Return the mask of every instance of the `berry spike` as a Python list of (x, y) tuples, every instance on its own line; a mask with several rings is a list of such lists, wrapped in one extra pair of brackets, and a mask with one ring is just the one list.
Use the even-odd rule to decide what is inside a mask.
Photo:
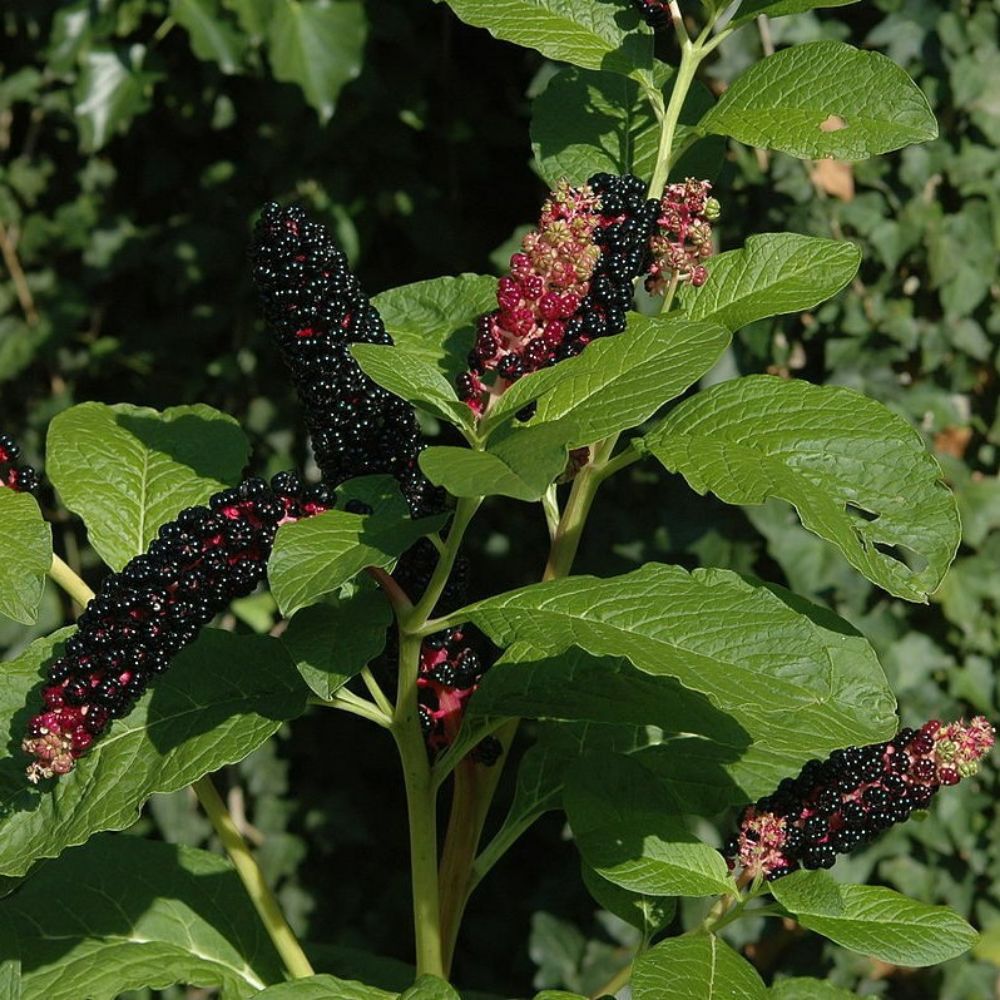
[(914, 810), (926, 808), (942, 785), (953, 785), (977, 772), (980, 761), (995, 743), (995, 729), (982, 715), (969, 721), (943, 724), (934, 719), (918, 730), (904, 729), (889, 742), (834, 751), (826, 761), (810, 760), (795, 779), (784, 779), (773, 793), (744, 808), (737, 833), (722, 851), (732, 867), (739, 866), (746, 875), (773, 880), (799, 869), (831, 868), (838, 854), (847, 853), (889, 827), (906, 820)]
[(633, 0), (633, 4), (637, 9), (643, 20), (654, 30), (663, 30), (670, 26), (671, 19), (667, 0)]
[(10, 435), (0, 432), (0, 485), (11, 489), (16, 492), (34, 493), (40, 484), (40, 479), (36, 471), (30, 466), (19, 462), (21, 455), (21, 449)]
[[(579, 354), (589, 342), (600, 337), (618, 334), (625, 328), (626, 313), (633, 305), (633, 282), (653, 263), (649, 245), (660, 209), (658, 201), (646, 199), (644, 183), (632, 175), (617, 177), (601, 172), (576, 189), (561, 181), (543, 206), (538, 227), (523, 238), (521, 249), (511, 257), (511, 274), (499, 281), (496, 310), (480, 318), (475, 344), (469, 358), (469, 370), (457, 378), (458, 396), (477, 413), (483, 412), (490, 393), (496, 394), (524, 375)], [(495, 380), (492, 388), (483, 383), (489, 372)]]
[(441, 509), (441, 497), (421, 473), (416, 463), (422, 444), (414, 410), (408, 403), (378, 386), (365, 375), (348, 350), (352, 343), (392, 344), (380, 317), (350, 270), (344, 254), (323, 225), (309, 219), (301, 206), (282, 207), (272, 202), (266, 205), (256, 226), (251, 251), (252, 273), (265, 318), (277, 341), (306, 413), (306, 422), (323, 479), (334, 487), (355, 476), (383, 473), (397, 478), (415, 516)]
[(164, 524), (145, 554), (133, 558), (121, 572), (108, 576), (79, 619), (77, 632), (67, 640), (63, 656), (51, 664), (47, 686), (43, 689), (44, 710), (30, 721), (21, 748), (34, 758), (26, 770), (30, 782), (68, 773), (76, 762), (105, 731), (112, 719), (126, 715), (154, 678), (168, 668), (173, 657), (196, 638), (203, 626), (237, 597), (248, 595), (261, 580), (279, 525), (323, 512), (333, 504), (333, 491), (323, 485), (305, 488), (294, 473), (276, 475), (269, 486), (261, 479), (248, 479), (237, 487), (213, 495), (207, 505), (184, 509), (174, 521)]

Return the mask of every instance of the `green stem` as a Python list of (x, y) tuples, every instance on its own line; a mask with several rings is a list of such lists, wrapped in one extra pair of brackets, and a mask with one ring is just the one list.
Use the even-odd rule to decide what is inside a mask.
[(402, 762), (407, 800), (410, 846), (412, 889), (417, 971), (418, 975), (430, 974), (445, 977), (440, 924), (437, 845), (436, 792), (419, 718), (417, 688), (421, 639), (419, 635), (405, 633), (400, 626), (399, 680), (397, 701), (392, 727)]
[(366, 666), (362, 669), (361, 674), (362, 679), (377, 706), (385, 715), (391, 719), (394, 711), (394, 707), (391, 702), (386, 696), (378, 682), (371, 672), (370, 668)]
[(629, 982), (633, 968), (633, 962), (629, 962), (621, 969), (602, 987), (592, 995), (592, 1000), (598, 1000), (602, 997), (608, 995), (615, 995), (624, 986)]
[(53, 554), (52, 561), (48, 574), (53, 581), (62, 589), (81, 607), (85, 607), (95, 596), (94, 592), (79, 575), (77, 575), (69, 565), (57, 555)]
[(705, 53), (704, 49), (689, 42), (682, 46), (680, 62), (674, 80), (669, 102), (661, 120), (661, 128), (656, 167), (649, 186), (648, 197), (655, 199), (661, 198), (668, 177), (672, 159), (672, 149), (680, 114), (699, 65)]
[(264, 926), (292, 978), (304, 978), (314, 975), (314, 971), (292, 930), (287, 923), (276, 899), (267, 884), (262, 871), (207, 774), (194, 783), (192, 787), (243, 884)]
[(377, 706), (367, 700), (356, 695), (352, 692), (342, 689), (334, 694), (329, 700), (318, 697), (310, 697), (309, 703), (323, 707), (341, 710), (373, 722), (384, 728), (391, 728), (392, 724), (391, 715), (384, 712)]

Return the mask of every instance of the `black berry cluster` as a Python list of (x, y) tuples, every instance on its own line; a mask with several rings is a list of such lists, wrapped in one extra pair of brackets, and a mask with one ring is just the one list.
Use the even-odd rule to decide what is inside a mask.
[(638, 10), (644, 21), (655, 30), (662, 30), (670, 25), (671, 19), (667, 0), (633, 0), (634, 5)]
[(645, 185), (633, 175), (615, 176), (601, 172), (577, 189), (561, 182), (543, 206), (538, 227), (524, 237), (520, 251), (511, 257), (511, 274), (499, 281), (497, 296), (498, 308), (480, 319), (468, 369), (457, 378), (458, 396), (477, 413), (483, 413), (490, 395), (498, 393), (522, 376), (579, 354), (591, 340), (623, 332), (628, 311), (633, 305), (633, 281), (648, 270), (653, 261), (650, 245), (659, 212), (659, 202), (645, 198)]
[(30, 466), (19, 462), (21, 455), (21, 449), (10, 435), (0, 432), (0, 484), (17, 492), (35, 492), (40, 482), (37, 472)]
[(381, 319), (349, 269), (346, 258), (324, 226), (309, 219), (300, 205), (283, 208), (274, 202), (265, 206), (256, 227), (251, 253), (252, 271), (265, 317), (276, 338), (305, 409), (307, 426), (324, 481), (335, 487), (349, 478), (369, 474), (388, 474), (397, 478), (415, 516), (441, 508), (440, 494), (423, 478), (416, 461), (422, 445), (414, 409), (405, 401), (376, 385), (362, 371), (348, 350), (352, 343), (392, 344)]
[(838, 854), (846, 853), (895, 824), (905, 821), (915, 809), (925, 809), (941, 786), (953, 785), (977, 772), (978, 762), (994, 744), (994, 729), (981, 715), (966, 725), (961, 722), (944, 725), (934, 719), (918, 730), (904, 729), (889, 742), (837, 750), (824, 761), (810, 760), (796, 777), (783, 780), (774, 792), (743, 809), (738, 831), (722, 852), (732, 866), (738, 865), (753, 878), (760, 875), (771, 881), (801, 868), (812, 869), (832, 867)]
[(145, 554), (133, 558), (121, 572), (108, 576), (78, 621), (78, 630), (66, 642), (63, 656), (52, 664), (43, 696), (46, 708), (29, 722), (22, 748), (34, 758), (26, 773), (32, 782), (69, 772), (114, 718), (125, 716), (153, 679), (167, 669), (173, 657), (196, 638), (203, 626), (237, 597), (248, 595), (262, 579), (278, 525), (320, 513), (333, 505), (333, 492), (325, 486), (304, 487), (298, 476), (283, 472), (272, 479), (270, 486), (261, 479), (248, 479), (236, 488), (216, 493), (206, 505), (184, 509), (175, 520), (163, 525)]

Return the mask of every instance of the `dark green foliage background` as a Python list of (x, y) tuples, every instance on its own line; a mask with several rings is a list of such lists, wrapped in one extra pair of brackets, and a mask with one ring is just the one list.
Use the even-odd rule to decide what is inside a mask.
[[(31, 459), (43, 463), (43, 431), (54, 414), (83, 399), (165, 406), (203, 400), (238, 417), (253, 437), (258, 472), (308, 461), (294, 398), (255, 315), (244, 260), (249, 228), (263, 200), (300, 198), (335, 229), (370, 293), (435, 275), (502, 268), (516, 229), (533, 221), (545, 189), (530, 167), (529, 103), (551, 74), (543, 59), (461, 25), (445, 7), (388, 0), (363, 5), (368, 28), (360, 75), (343, 87), (333, 119), (322, 123), (295, 82), (278, 83), (268, 25), (282, 4), (312, 14), (331, 5), (291, 0), (200, 0), (230, 43), (214, 50), (171, 17), (186, 7), (160, 0), (25, 2), (0, 12), (0, 220), (24, 271), (20, 294), (6, 266), (0, 276), (0, 427), (21, 436)], [(692, 495), (678, 478), (644, 465), (612, 481), (600, 497), (577, 568), (608, 576), (653, 559), (750, 571), (829, 604), (860, 627), (878, 648), (909, 724), (932, 715), (998, 714), (993, 662), (1000, 647), (1000, 484), (997, 473), (1000, 324), (1000, 1), (883, 0), (770, 23), (775, 46), (830, 36), (884, 51), (919, 81), (941, 122), (939, 141), (854, 166), (852, 200), (826, 194), (802, 161), (733, 147), (715, 188), (724, 206), (720, 245), (733, 249), (752, 233), (782, 230), (857, 240), (866, 259), (852, 287), (811, 315), (768, 320), (742, 330), (716, 377), (769, 370), (858, 388), (904, 414), (926, 434), (960, 499), (964, 545), (942, 590), (927, 608), (889, 599), (803, 528), (783, 504), (741, 511)], [(402, 797), (392, 745), (354, 719), (304, 719), (227, 776), (262, 842), (261, 856), (297, 928), (310, 940), (337, 943), (316, 954), (322, 968), (376, 978), (352, 948), (405, 959), (411, 948)], [(510, 983), (594, 990), (613, 972), (630, 931), (597, 910), (578, 880), (576, 854), (551, 815), (512, 853), (474, 899), (460, 947), (457, 982), (486, 990)], [(852, 880), (882, 882), (1000, 928), (1000, 781), (990, 772), (942, 797), (930, 819), (898, 829), (843, 865)], [(772, 924), (752, 955), (764, 973), (827, 974), (865, 996), (975, 1000), (995, 995), (1000, 929), (988, 935), (982, 952), (918, 974), (886, 968)], [(536, 579), (544, 531), (539, 509), (508, 501), (484, 510), (470, 544), (476, 582), (495, 590)], [(206, 842), (209, 828), (187, 795), (154, 799), (139, 829), (192, 845)], [(760, 55), (761, 37), (751, 26), (722, 45), (709, 76), (728, 82)], [(66, 610), (51, 592), (36, 630), (0, 624), (0, 646), (10, 653), (62, 622)], [(100, 571), (77, 523), (56, 524), (57, 548), (96, 580)], [(239, 629), (269, 628), (275, 612), (266, 597), (242, 601), (230, 622)], [(118, 86), (103, 90), (92, 69), (116, 59)]]

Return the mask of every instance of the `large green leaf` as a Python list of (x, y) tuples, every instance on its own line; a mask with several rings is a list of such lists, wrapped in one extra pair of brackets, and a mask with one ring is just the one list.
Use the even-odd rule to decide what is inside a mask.
[(730, 341), (728, 332), (716, 324), (690, 321), (684, 318), (654, 318), (630, 314), (627, 329), (620, 335), (596, 340), (581, 355), (520, 379), (502, 395), (490, 415), (489, 427), (521, 410), (530, 400), (538, 400), (536, 413), (526, 426), (533, 427), (562, 421), (567, 431), (565, 444), (571, 448), (587, 445), (646, 421), (665, 403), (679, 395), (714, 365)]
[[(626, 658), (647, 676), (676, 678), (686, 689), (705, 695), (716, 711), (701, 710), (706, 730), (729, 753), (722, 757), (712, 740), (691, 738), (676, 749), (694, 783), (718, 766), (753, 799), (769, 790), (783, 776), (812, 756), (822, 756), (838, 746), (869, 743), (890, 737), (895, 730), (894, 702), (873, 650), (845, 621), (784, 591), (770, 589), (724, 570), (697, 570), (690, 574), (679, 567), (650, 564), (635, 572), (606, 580), (578, 577), (524, 588), (481, 601), (462, 610), (462, 619), (475, 621), (499, 646), (510, 647), (506, 659), (538, 660), (536, 651), (558, 652), (575, 645), (599, 657)], [(718, 714), (730, 717), (727, 730), (719, 724)], [(655, 724), (654, 718), (635, 715), (635, 721)], [(565, 698), (572, 718), (574, 698)], [(593, 688), (592, 678), (582, 688)]]
[(825, 981), (803, 977), (791, 977), (777, 980), (771, 988), (768, 994), (769, 1000), (858, 1000), (858, 995)]
[(817, 238), (788, 233), (758, 235), (749, 238), (743, 248), (714, 256), (709, 263), (711, 279), (699, 289), (686, 284), (681, 287), (680, 298), (687, 318), (714, 322), (733, 332), (759, 319), (812, 308), (839, 292), (856, 274), (862, 255), (857, 246), (850, 242)]
[(89, 401), (62, 412), (50, 424), (47, 443), (47, 473), (68, 508), (83, 517), (91, 543), (106, 563), (118, 571), (133, 557), (144, 552), (160, 527), (183, 508), (204, 502), (215, 492), (237, 482), (248, 459), (250, 445), (235, 419), (202, 404), (174, 407), (161, 412), (124, 403), (111, 406)]
[(575, 0), (447, 0), (448, 4), (465, 23), (486, 29), (496, 38), (536, 49), (550, 59), (568, 62), (587, 69), (600, 69), (638, 77), (652, 68), (652, 33), (639, 19), (635, 11), (628, 11), (618, 4)]
[(777, 52), (748, 69), (727, 90), (699, 124), (704, 131), (730, 136), (748, 145), (779, 150), (801, 158), (862, 159), (913, 144), (936, 138), (938, 127), (924, 95), (900, 67), (878, 52), (862, 51), (837, 41), (818, 41)]
[(59, 654), (68, 630), (40, 640), (0, 671), (0, 718), (5, 720), (0, 748), (0, 874), (23, 875), (37, 859), (57, 856), (64, 848), (82, 843), (96, 831), (128, 828), (138, 817), (141, 806), (153, 793), (174, 791), (223, 766), (242, 760), (288, 721), (304, 712), (308, 692), (279, 640), (263, 636), (240, 636), (210, 628), (169, 667), (126, 718), (117, 720), (70, 774), (36, 789), (28, 784), (23, 770), (29, 761), (19, 748), (26, 721), (41, 708), (39, 690), (45, 667)]
[(716, 936), (701, 933), (669, 939), (642, 953), (637, 960), (630, 980), (633, 1000), (765, 1000), (767, 991), (759, 975), (751, 964)]
[[(18, 927), (23, 1000), (113, 1000), (125, 991), (144, 987), (163, 988), (178, 983), (221, 988), (225, 997), (248, 998), (283, 976), (282, 964), (231, 864), (208, 852), (121, 835), (105, 834), (45, 865), (10, 896), (0, 902), (0, 911)], [(0, 957), (10, 943), (0, 938)]]
[(315, 517), (282, 526), (278, 531), (268, 566), (268, 575), (273, 594), (283, 614), (288, 616), (332, 593), (369, 566), (388, 569), (419, 538), (441, 527), (448, 516), (444, 515), (414, 520), (409, 517), (409, 509), (394, 479), (385, 475), (357, 478), (338, 490), (338, 504), (342, 506), (353, 499), (366, 504), (372, 513), (358, 514), (339, 509), (328, 511)]
[(454, 386), (435, 365), (424, 358), (423, 352), (411, 351), (398, 346), (367, 344), (356, 344), (350, 349), (363, 371), (376, 383), (394, 394), (467, 431), (474, 431), (475, 422), (470, 408), (458, 399)]
[(773, 18), (800, 13), (815, 9), (835, 7), (853, 4), (858, 0), (743, 0), (729, 24), (733, 27), (739, 26), (748, 22), (761, 15)]
[(664, 784), (632, 756), (605, 754), (583, 757), (566, 776), (563, 803), (581, 856), (600, 876), (628, 890), (660, 896), (706, 896), (737, 891), (720, 852), (698, 840), (686, 827), (677, 800)]
[(0, 905), (0, 995), (7, 1000), (22, 1000), (22, 975), (19, 937), (16, 924), (12, 920), (1, 902)]
[[(603, 171), (618, 175), (630, 173), (648, 181), (654, 172), (660, 135), (660, 126), (645, 93), (636, 81), (618, 74), (567, 67), (557, 73), (532, 104), (531, 143), (540, 174), (552, 187), (562, 178), (573, 184), (584, 183), (592, 174)], [(672, 145), (675, 155), (697, 137), (693, 128), (714, 103), (710, 91), (696, 83), (686, 97)], [(693, 152), (683, 156), (673, 169), (674, 176), (707, 176), (716, 172), (692, 161)], [(702, 160), (722, 159), (722, 140), (712, 137), (701, 141), (705, 149), (697, 154)], [(672, 88), (673, 70), (661, 62), (654, 71), (666, 101)]]
[(478, 317), (496, 308), (497, 278), (472, 274), (431, 279), (388, 290), (373, 297), (372, 301), (395, 345), (435, 367), (450, 380), (467, 368), (467, 357), (474, 340), (473, 325)]
[(157, 76), (143, 69), (146, 47), (137, 43), (125, 50), (98, 46), (90, 49), (82, 58), (82, 65), (74, 92), (75, 101), (74, 116), (79, 128), (81, 149), (86, 153), (96, 152), (128, 125), (135, 116), (147, 110), (150, 104), (150, 93)]
[(648, 939), (668, 925), (676, 915), (677, 903), (675, 898), (658, 896), (624, 889), (599, 874), (584, 861), (581, 866), (581, 877), (589, 893), (602, 907), (638, 929), (644, 938)]
[(335, 693), (383, 650), (386, 642), (386, 630), (392, 620), (391, 608), (380, 590), (359, 589), (349, 596), (331, 598), (325, 603), (304, 608), (294, 615), (281, 637), (304, 680), (315, 694), (324, 699), (331, 699)]
[(248, 41), (227, 19), (218, 0), (171, 0), (171, 16), (188, 31), (193, 51), (200, 60), (216, 63), (224, 74), (233, 74), (239, 72)]
[(974, 929), (956, 913), (947, 907), (924, 904), (887, 888), (861, 885), (838, 884), (826, 872), (802, 871), (775, 881), (770, 888), (773, 895), (804, 926), (847, 948), (892, 964), (915, 967), (938, 964), (966, 952), (975, 944), (978, 935)]
[(0, 610), (0, 614), (23, 624), (33, 624), (37, 619), (47, 573), (52, 563), (52, 546), (51, 529), (43, 519), (37, 502), (32, 496), (14, 491), (0, 486)]
[(429, 975), (423, 975), (412, 986), (401, 994), (399, 1000), (461, 1000), (458, 993), (449, 985), (437, 977)]
[(297, 84), (302, 90), (306, 100), (324, 123), (332, 117), (340, 91), (345, 84), (358, 76), (361, 70), (363, 48), (367, 33), (367, 23), (362, 4), (357, 0), (278, 0), (269, 29), (269, 57), (274, 77), (280, 81)]
[(255, 996), (253, 1000), (398, 1000), (399, 994), (395, 992), (390, 992), (354, 981), (343, 980), (330, 975), (318, 975), (279, 984), (270, 987)]
[(893, 595), (921, 602), (939, 586), (960, 542), (960, 526), (955, 499), (943, 482), (939, 464), (925, 449), (918, 433), (904, 420), (879, 403), (849, 389), (755, 375), (722, 383), (682, 403), (644, 439), (647, 447), (671, 471), (680, 472), (697, 493), (712, 492), (728, 503), (760, 504), (773, 495), (793, 504), (806, 528), (837, 546), (856, 569)]

